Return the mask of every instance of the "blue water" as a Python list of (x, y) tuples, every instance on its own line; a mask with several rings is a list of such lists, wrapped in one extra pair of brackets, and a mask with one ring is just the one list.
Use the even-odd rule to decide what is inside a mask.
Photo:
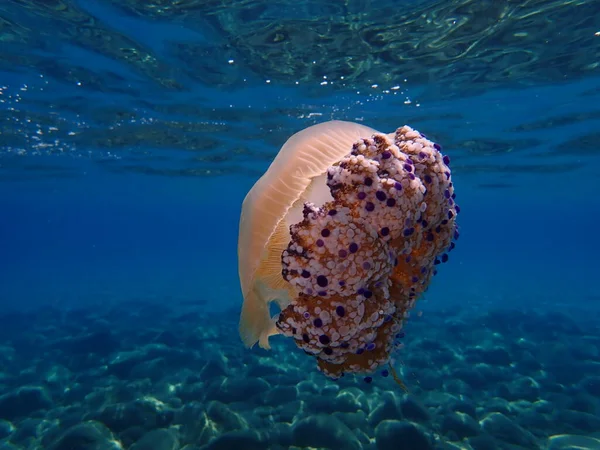
[[(60, 311), (123, 305), (134, 300), (172, 308), (197, 303), (197, 311), (218, 311), (230, 344), (243, 354), (235, 328), (242, 299), (237, 272), (237, 235), (241, 201), (290, 135), (310, 125), (332, 119), (356, 121), (388, 133), (405, 123), (439, 142), (452, 160), (453, 179), (461, 209), (458, 222), (462, 238), (417, 308), (428, 314), (457, 310), (481, 314), (498, 310), (596, 314), (600, 306), (599, 269), (600, 173), (600, 40), (598, 25), (586, 18), (600, 16), (598, 2), (528, 2), (527, 9), (543, 11), (528, 18), (514, 5), (506, 6), (513, 22), (495, 19), (493, 2), (482, 2), (478, 13), (471, 2), (402, 2), (408, 13), (388, 21), (395, 3), (383, 2), (380, 13), (371, 1), (344, 7), (341, 2), (307, 2), (267, 9), (259, 2), (164, 2), (74, 1), (45, 2), (9, 0), (0, 5), (5, 32), (0, 55), (0, 313), (41, 311), (50, 306)], [(436, 27), (428, 28), (418, 58), (392, 61), (365, 37), (370, 27), (411, 20), (410, 10), (422, 8), (433, 21), (470, 20), (474, 25), (457, 38), (457, 46), (477, 43), (473, 51), (452, 57), (431, 45)], [(340, 41), (322, 45), (306, 30), (307, 42), (293, 38), (278, 47), (266, 38), (278, 26), (292, 37), (331, 16)], [(342, 38), (374, 46), (359, 57), (374, 55), (368, 70), (357, 66), (342, 79), (340, 62), (346, 53)], [(0, 435), (0, 448), (46, 448), (38, 440), (25, 441)], [(349, 21), (365, 21), (363, 35), (339, 28), (346, 7)], [(567, 429), (560, 433), (594, 436), (595, 421), (589, 428)], [(502, 437), (489, 431), (501, 448), (535, 448), (534, 444), (502, 444)], [(549, 22), (561, 27), (560, 17), (574, 26), (557, 33), (546, 27)], [(19, 387), (0, 378), (0, 397)], [(406, 26), (407, 42), (418, 42), (419, 28)], [(530, 55), (524, 60), (488, 56), (492, 53)], [(553, 425), (551, 420), (547, 433), (534, 433), (543, 449)], [(449, 42), (456, 36), (441, 25), (438, 33)], [(521, 41), (506, 38), (525, 29), (530, 34)], [(581, 331), (598, 343), (598, 327)], [(484, 32), (475, 28), (483, 17), (491, 18)], [(598, 418), (597, 396), (588, 414)], [(305, 56), (313, 44), (315, 64)], [(581, 374), (595, 377), (591, 364)], [(406, 47), (399, 46), (392, 54), (402, 55)], [(0, 346), (13, 346), (7, 336)], [(261, 361), (275, 358), (260, 352)], [(507, 342), (520, 336), (503, 335)], [(0, 369), (10, 371), (8, 361)]]
[[(224, 156), (224, 161), (194, 162), (178, 161), (178, 150), (171, 159), (168, 146), (160, 149), (128, 147), (111, 150), (86, 147), (85, 140), (72, 149), (68, 142), (53, 144), (60, 154), (47, 155), (24, 146), (25, 155), (14, 155), (19, 149), (5, 149), (2, 158), (2, 220), (3, 276), (0, 293), (8, 306), (53, 302), (68, 305), (117, 296), (193, 298), (200, 297), (220, 303), (238, 304), (241, 299), (237, 283), (236, 254), (237, 223), (242, 199), (287, 137), (314, 121), (282, 116), (279, 124), (260, 123), (260, 113), (244, 112), (255, 123), (226, 122), (226, 136), (216, 133), (224, 148), (210, 149), (211, 154)], [(531, 88), (517, 91), (503, 90), (464, 100), (430, 102), (417, 108), (392, 106), (385, 97), (353, 107), (352, 113), (332, 111), (338, 97), (348, 103), (348, 96), (330, 94), (308, 103), (328, 117), (352, 120), (360, 113), (365, 123), (376, 128), (381, 121), (402, 124), (410, 117), (438, 116), (460, 111), (462, 120), (431, 119), (413, 126), (429, 135), (451, 136), (453, 141), (497, 140), (515, 148), (499, 154), (472, 155), (463, 147), (443, 147), (455, 162), (454, 174), (463, 212), (459, 223), (464, 237), (452, 260), (433, 285), (431, 294), (440, 302), (488, 300), (496, 304), (519, 302), (597, 306), (600, 293), (593, 282), (600, 243), (594, 237), (600, 201), (596, 193), (599, 183), (595, 168), (599, 157), (592, 151), (597, 142), (561, 145), (596, 130), (598, 119), (561, 125), (560, 120), (550, 131), (508, 132), (521, 124), (593, 111), (594, 102), (580, 94), (597, 83), (597, 78), (574, 83)], [(276, 104), (289, 104), (305, 115), (301, 93), (279, 86), (258, 87), (236, 91), (238, 109), (250, 105), (262, 112), (276, 106), (264, 98), (280, 96)], [(232, 146), (244, 146), (260, 151), (261, 157), (230, 155)], [(146, 165), (152, 168), (153, 174), (130, 172), (126, 168)], [(44, 91), (64, 92), (58, 81), (50, 80)], [(541, 141), (535, 148), (519, 148), (519, 142), (532, 139)], [(20, 96), (31, 101), (42, 94), (31, 88)], [(228, 108), (228, 101), (214, 99), (208, 106)], [(33, 125), (17, 125), (19, 132), (32, 132)], [(259, 125), (263, 138), (256, 138), (257, 130), (243, 130)], [(131, 153), (146, 150), (147, 160)], [(18, 91), (20, 83), (8, 87), (5, 92)], [(66, 129), (77, 129), (77, 125), (66, 121)], [(120, 167), (125, 167), (123, 173), (113, 173)], [(184, 173), (192, 168), (200, 173)]]

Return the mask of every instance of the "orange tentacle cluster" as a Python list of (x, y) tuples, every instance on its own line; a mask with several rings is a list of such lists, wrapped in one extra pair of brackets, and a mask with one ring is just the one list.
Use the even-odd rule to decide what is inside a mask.
[(378, 134), (356, 142), (348, 155), (328, 169), (327, 181), (333, 200), (323, 205), (305, 204), (302, 221), (290, 227), (291, 241), (282, 255), (283, 276), (298, 294), (278, 317), (277, 326), (282, 334), (294, 338), (297, 345), (318, 359), (318, 367), (328, 376), (336, 378), (346, 373), (369, 373), (388, 363), (396, 344), (396, 339), (408, 312), (427, 287), (438, 263), (447, 260), (447, 252), (454, 247), (453, 239), (458, 237), (455, 221), (459, 209), (455, 202), (448, 157), (441, 155), (439, 146), (405, 125), (391, 135)]

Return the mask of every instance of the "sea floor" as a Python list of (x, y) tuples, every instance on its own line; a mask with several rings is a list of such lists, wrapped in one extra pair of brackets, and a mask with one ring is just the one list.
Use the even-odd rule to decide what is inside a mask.
[(272, 338), (272, 351), (243, 349), (236, 332), (237, 311), (206, 313), (202, 304), (171, 305), (137, 302), (67, 311), (49, 308), (33, 312), (4, 314), (0, 319), (0, 450), (33, 449), (63, 450), (296, 449), (305, 448), (407, 450), (448, 449), (600, 449), (600, 314), (596, 312), (548, 312), (454, 308), (412, 316), (405, 327), (404, 348), (398, 353), (396, 367), (410, 391), (406, 394), (390, 376), (374, 375), (372, 384), (365, 383), (361, 377), (348, 376), (331, 382), (317, 371), (315, 362), (285, 338)]

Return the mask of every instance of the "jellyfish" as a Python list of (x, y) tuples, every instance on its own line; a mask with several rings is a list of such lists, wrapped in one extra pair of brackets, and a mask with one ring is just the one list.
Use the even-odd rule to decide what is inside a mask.
[[(394, 133), (385, 134), (360, 124), (341, 121), (331, 121), (309, 127), (293, 135), (284, 145), (266, 172), (251, 189), (243, 202), (240, 220), (238, 250), (240, 284), (244, 298), (239, 325), (240, 338), (247, 347), (258, 345), (268, 350), (270, 336), (282, 335), (292, 339), (299, 348), (316, 359), (318, 369), (331, 378), (338, 378), (346, 373), (371, 374), (389, 364), (402, 333), (403, 324), (418, 298), (425, 292), (440, 263), (446, 262), (458, 236), (456, 217), (460, 210), (456, 203), (448, 156), (442, 155), (440, 146), (408, 126), (399, 127)], [(271, 318), (270, 302), (276, 302), (280, 311)]]

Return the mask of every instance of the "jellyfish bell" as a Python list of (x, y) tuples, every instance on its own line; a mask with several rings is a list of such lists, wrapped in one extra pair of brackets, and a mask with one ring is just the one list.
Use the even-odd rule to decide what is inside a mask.
[(283, 311), (297, 293), (294, 287), (282, 278), (282, 255), (290, 241), (290, 226), (302, 220), (302, 214), (305, 203), (320, 205), (333, 199), (326, 181), (326, 169), (350, 152), (352, 146), (358, 139), (372, 136), (376, 131), (362, 124), (340, 121), (330, 121), (309, 127), (291, 136), (283, 146), (266, 172), (255, 184), (244, 199), (240, 220), (238, 247), (239, 275), (244, 301), (240, 318), (239, 331), (244, 344), (250, 348), (257, 343), (263, 348), (269, 349), (268, 337), (278, 333), (276, 318), (270, 317), (269, 303), (275, 300)]

